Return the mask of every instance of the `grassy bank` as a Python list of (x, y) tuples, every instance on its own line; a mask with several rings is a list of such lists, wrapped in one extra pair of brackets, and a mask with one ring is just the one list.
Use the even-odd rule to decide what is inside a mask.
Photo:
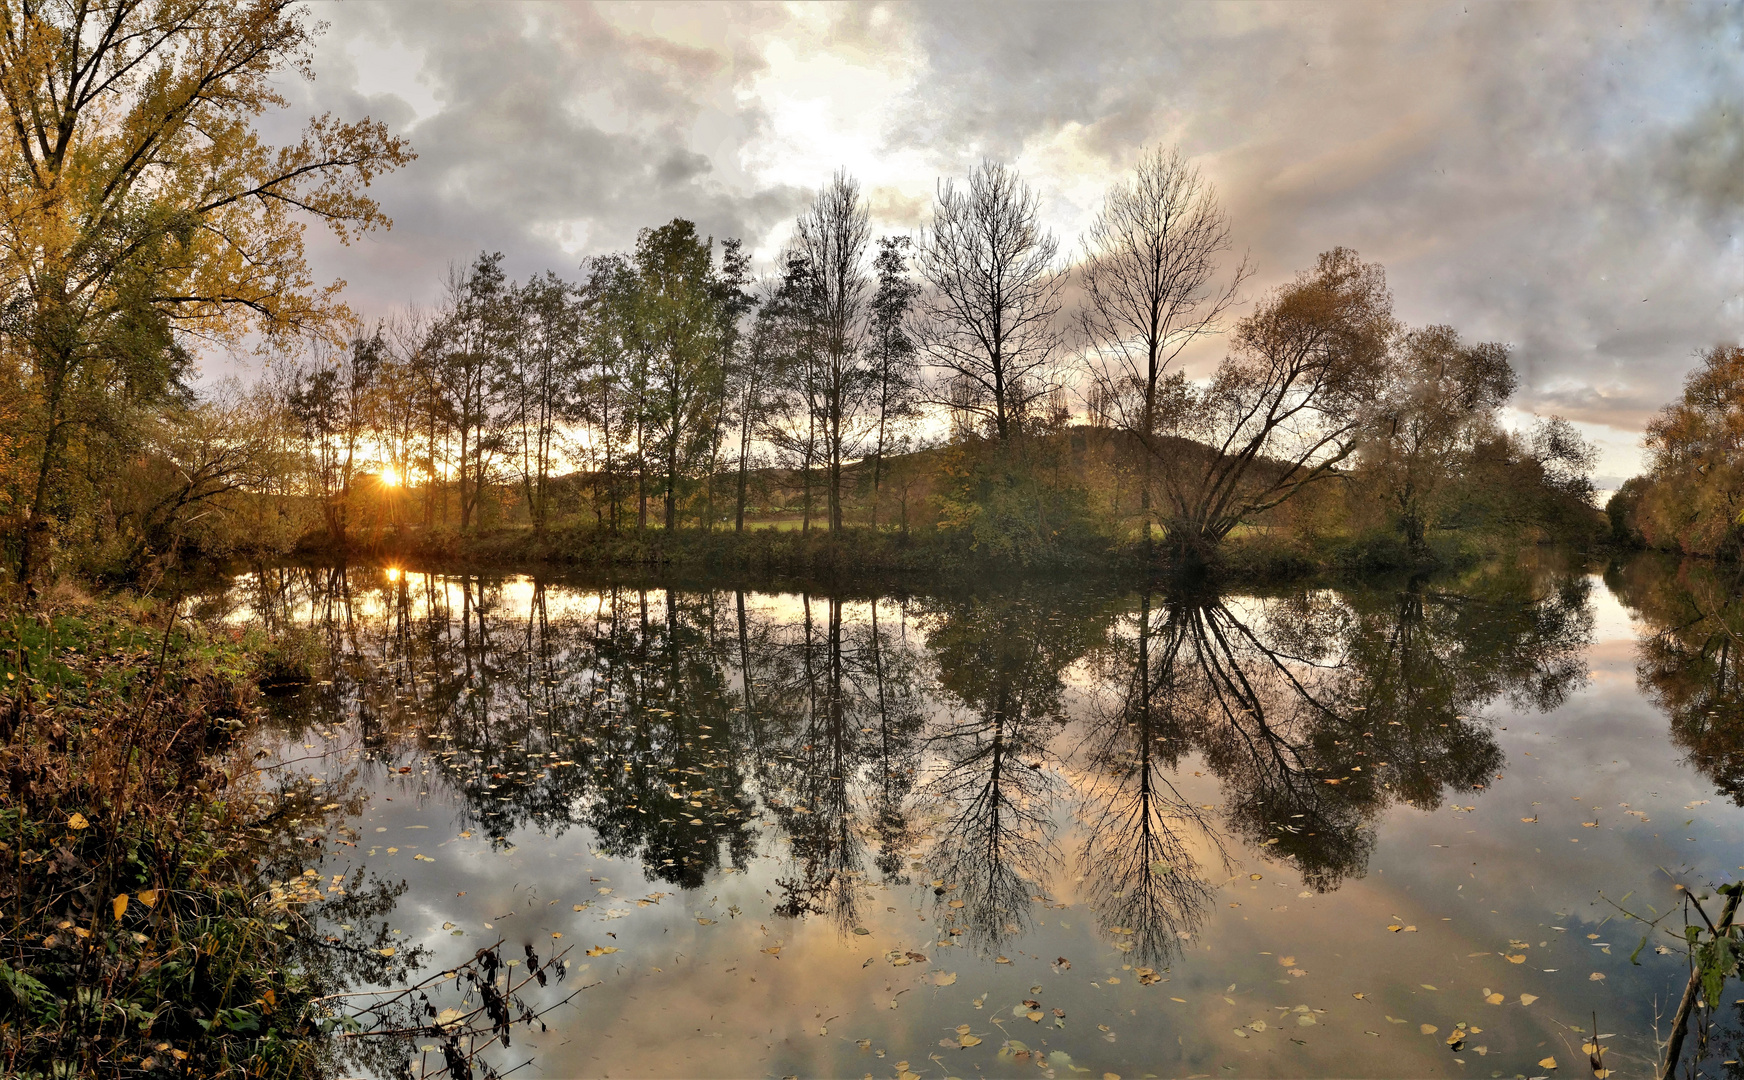
[(265, 797), (237, 737), (250, 724), (259, 678), (270, 671), (282, 679), (294, 663), (261, 635), (211, 630), (176, 619), (169, 605), (124, 597), (98, 601), (63, 593), (33, 611), (0, 611), (0, 776), (0, 860), (0, 1059), (6, 1076), (305, 1076), (316, 1069), (318, 1033), (304, 1006), (318, 990), (293, 955), (294, 937), (283, 932), (313, 886), (299, 876), (291, 886), (267, 887), (272, 861), (257, 838)]

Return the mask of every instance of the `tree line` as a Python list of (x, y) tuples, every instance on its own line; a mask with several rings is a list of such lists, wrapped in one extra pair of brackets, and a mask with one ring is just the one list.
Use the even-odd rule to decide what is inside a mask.
[[(962, 184), (942, 183), (920, 237), (872, 234), (868, 202), (854, 178), (838, 172), (799, 216), (772, 266), (758, 276), (739, 240), (715, 241), (681, 218), (641, 233), (633, 250), (589, 258), (573, 283), (550, 273), (510, 283), (495, 253), (451, 273), (444, 300), (431, 312), (410, 311), (356, 337), (340, 356), (313, 359), (285, 377), (283, 395), (309, 460), (328, 538), (343, 544), (359, 474), (419, 480), (394, 522), (475, 530), (512, 512), (541, 537), (558, 517), (608, 531), (729, 527), (738, 532), (773, 503), (792, 512), (800, 532), (892, 525), (886, 486), (899, 462), (919, 471), (934, 525), (972, 534), (992, 552), (1072, 532), (1163, 538), (1177, 554), (1203, 559), (1245, 525), (1301, 521), (1276, 512), (1305, 493), (1342, 486), (1341, 524), (1397, 533), (1412, 556), (1423, 556), (1436, 529), (1500, 520), (1550, 533), (1585, 528), (1593, 452), (1564, 420), (1546, 420), (1530, 435), (1507, 432), (1499, 418), (1516, 385), (1506, 344), (1465, 342), (1451, 326), (1405, 327), (1394, 315), (1383, 268), (1339, 247), (1232, 318), (1253, 267), (1231, 253), (1230, 225), (1213, 188), (1179, 152), (1153, 149), (1110, 194), (1071, 265), (1039, 219), (1039, 196), (1008, 166), (986, 160)], [(1103, 432), (1098, 464), (1061, 470), (1057, 443), (1071, 426)], [(1225, 359), (1195, 379), (1184, 362), (1192, 345), (1215, 334), (1228, 337)], [(775, 475), (788, 491), (756, 498)]]
[[(1514, 383), (1505, 345), (1467, 345), (1451, 327), (1405, 328), (1394, 315), (1382, 268), (1341, 247), (1248, 305), (1252, 265), (1234, 253), (1229, 221), (1210, 182), (1178, 151), (1148, 150), (1069, 255), (1041, 220), (1040, 195), (1006, 164), (985, 160), (965, 180), (941, 182), (919, 235), (874, 235), (867, 196), (845, 172), (824, 183), (769, 266), (757, 271), (739, 240), (710, 238), (682, 218), (642, 231), (632, 249), (589, 258), (572, 278), (549, 272), (513, 282), (492, 251), (450, 271), (438, 302), (366, 324), (309, 274), (301, 237), (312, 221), (347, 239), (389, 223), (366, 186), (416, 156), (379, 123), (318, 117), (289, 145), (265, 142), (255, 121), (287, 103), (271, 79), (308, 68), (318, 26), (286, 0), (224, 6), (197, 0), (143, 0), (104, 7), (32, 6), (4, 14), (0, 88), (16, 121), (1, 141), (0, 283), (0, 539), (15, 577), (33, 586), (64, 567), (135, 576), (176, 550), (284, 550), (315, 533), (339, 549), (383, 527), (469, 534), (517, 521), (541, 539), (556, 526), (618, 534), (791, 522), (801, 533), (896, 529), (1017, 561), (1161, 540), (1177, 555), (1199, 560), (1251, 530), (1385, 532), (1420, 557), (1448, 527), (1486, 524), (1551, 533), (1580, 517), (1591, 453), (1564, 423), (1515, 436), (1497, 422)], [(194, 360), (214, 349), (255, 350), (271, 361), (255, 383), (195, 388)], [(1199, 365), (1216, 337), (1227, 342), (1222, 361)]]

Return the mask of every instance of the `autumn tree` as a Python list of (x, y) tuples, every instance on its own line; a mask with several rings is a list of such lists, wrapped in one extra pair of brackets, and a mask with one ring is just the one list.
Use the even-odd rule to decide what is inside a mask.
[(1152, 517), (1152, 473), (1156, 456), (1166, 451), (1159, 439), (1168, 377), (1183, 352), (1199, 339), (1223, 331), (1222, 320), (1251, 271), (1245, 259), (1220, 283), (1219, 262), (1231, 246), (1229, 223), (1212, 187), (1180, 152), (1159, 147), (1144, 153), (1133, 176), (1110, 189), (1102, 210), (1085, 237), (1086, 256), (1078, 271), (1084, 298), (1077, 320), (1084, 341), (1091, 413), (1103, 423), (1134, 435), (1144, 451), (1140, 503), (1147, 541)]
[(710, 410), (718, 405), (719, 393), (722, 323), (717, 308), (720, 298), (711, 240), (697, 235), (693, 222), (677, 218), (663, 227), (642, 231), (633, 258), (639, 301), (638, 310), (649, 366), (644, 408), (646, 448), (639, 439), (639, 453), (655, 452), (664, 472), (665, 528), (677, 529), (681, 485), (708, 445), (708, 435), (715, 429)]
[(344, 323), (337, 282), (323, 287), (310, 279), (302, 234), (309, 221), (324, 223), (343, 240), (388, 222), (363, 189), (373, 178), (412, 159), (409, 147), (377, 122), (321, 116), (290, 145), (269, 146), (253, 126), (262, 113), (288, 104), (273, 82), (291, 71), (310, 78), (317, 25), (305, 6), (286, 0), (112, 0), (98, 4), (64, 2), (9, 4), (0, 13), (0, 86), (8, 119), (0, 184), (0, 274), (10, 315), (3, 329), (31, 398), (31, 478), (17, 500), (23, 524), (17, 563), (25, 582), (34, 582), (63, 498), (64, 467), (74, 442), (101, 432), (105, 400), (123, 396), (140, 404), (163, 397), (177, 379), (195, 342), (243, 345), (256, 335), (269, 342), (311, 332), (334, 334)]
[(783, 253), (779, 277), (759, 313), (757, 332), (763, 335), (764, 360), (769, 370), (770, 392), (765, 403), (763, 435), (782, 461), (800, 478), (802, 504), (802, 534), (809, 534), (812, 525), (814, 469), (821, 449), (820, 420), (823, 414), (823, 341), (822, 288), (812, 262), (802, 253), (790, 250)]
[(1371, 428), (1361, 455), (1361, 478), (1385, 503), (1413, 553), (1425, 551), (1427, 531), (1435, 526), (1446, 507), (1449, 489), (1466, 475), (1470, 452), (1478, 440), (1495, 432), (1495, 412), (1512, 394), (1517, 383), (1506, 344), (1497, 343), (1464, 344), (1452, 326), (1431, 326), (1406, 333), (1390, 372), (1372, 406)]
[(1176, 436), (1160, 467), (1170, 544), (1183, 556), (1201, 558), (1236, 527), (1331, 475), (1359, 447), (1367, 407), (1383, 385), (1396, 326), (1383, 270), (1378, 264), (1362, 262), (1353, 250), (1338, 248), (1321, 255), (1315, 267), (1269, 293), (1254, 312), (1237, 323), (1228, 354), (1206, 387), (1193, 386), (1177, 371), (1164, 385), (1167, 403), (1162, 434)]
[(386, 352), (384, 337), (379, 327), (373, 333), (356, 335), (336, 358), (315, 360), (309, 369), (298, 373), (289, 397), (289, 412), (301, 429), (306, 451), (310, 456), (313, 492), (321, 505), (328, 538), (343, 548), (351, 522), (353, 487), (363, 464), (364, 443), (373, 428), (377, 386)]
[(1647, 487), (1640, 493), (1633, 524), (1650, 546), (1679, 549), (1690, 554), (1737, 554), (1744, 545), (1744, 454), (1744, 347), (1718, 344), (1699, 356), (1699, 365), (1687, 376), (1680, 399), (1664, 407), (1649, 423), (1645, 442), (1648, 454)]
[[(761, 376), (744, 327), (747, 316), (756, 309), (759, 300), (754, 290), (750, 255), (739, 238), (729, 238), (722, 242), (721, 266), (715, 280), (716, 312), (720, 324), (718, 401), (714, 409), (714, 425), (706, 468), (708, 479), (704, 526), (712, 531), (717, 517), (714, 501), (715, 484), (721, 465), (721, 456), (731, 442), (737, 442), (738, 495), (742, 495), (742, 482), (747, 474), (748, 441), (742, 437), (751, 426), (741, 414), (748, 406), (753, 413), (758, 409), (751, 396)], [(743, 497), (737, 497), (736, 524), (742, 517)]]
[(1058, 241), (1039, 222), (1039, 199), (1035, 192), (1005, 164), (986, 160), (970, 174), (966, 188), (947, 181), (937, 191), (930, 223), (917, 257), (917, 269), (927, 288), (923, 301), (926, 355), (941, 374), (934, 396), (942, 403), (979, 418), (994, 437), (1003, 442), (1021, 431), (1032, 404), (1046, 397), (1057, 381), (1062, 334), (1056, 322), (1067, 278), (1057, 265)]
[[(582, 287), (585, 370), (589, 373), (576, 393), (582, 400), (581, 411), (590, 432), (588, 451), (594, 471), (596, 517), (614, 532), (620, 528), (625, 472), (640, 459), (641, 402), (646, 384), (646, 353), (638, 333), (636, 276), (627, 255), (620, 253), (592, 258), (584, 266), (586, 281)], [(638, 482), (641, 510), (645, 516), (645, 482)]]

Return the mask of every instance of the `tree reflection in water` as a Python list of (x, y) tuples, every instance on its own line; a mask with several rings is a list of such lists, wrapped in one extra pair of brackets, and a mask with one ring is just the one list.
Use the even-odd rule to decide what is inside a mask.
[(1718, 791), (1744, 807), (1744, 693), (1739, 686), (1744, 674), (1744, 583), (1735, 567), (1693, 562), (1680, 564), (1668, 558), (1646, 555), (1610, 569), (1606, 581), (1650, 630), (1640, 636), (1637, 651), (1636, 678), (1645, 696), (1668, 715), (1673, 741), (1686, 750), (1693, 765), (1712, 780)]
[[(723, 868), (745, 869), (759, 850), (777, 857), (778, 913), (828, 918), (845, 934), (861, 921), (871, 889), (925, 874), (941, 939), (993, 955), (1029, 928), (1035, 897), (1046, 897), (1071, 852), (1100, 925), (1138, 962), (1163, 966), (1199, 924), (1238, 847), (1286, 863), (1322, 892), (1366, 871), (1378, 818), (1396, 802), (1427, 810), (1482, 789), (1505, 764), (1482, 711), (1496, 701), (1550, 709), (1583, 681), (1591, 621), (1582, 579), (1494, 573), (1457, 582), (1235, 597), (1183, 590), (1126, 596), (1078, 583), (913, 600), (613, 586), (584, 590), (519, 579), (284, 568), (258, 573), (229, 599), (276, 626), (309, 625), (335, 658), (332, 684), (309, 688), (285, 714), (322, 728), (356, 718), (367, 754), (383, 761), (412, 747), (427, 751), (431, 772), (389, 777), (417, 794), (447, 786), (469, 826), (506, 845), (518, 831), (588, 828), (602, 854), (639, 861), (648, 880), (694, 890)], [(1183, 795), (1177, 775), (1191, 758), (1221, 784), (1220, 810)], [(1736, 665), (1724, 641), (1689, 651)]]
[[(1592, 631), (1584, 585), (1511, 579), (1454, 592), (1411, 581), (1391, 590), (1304, 591), (1277, 598), (1232, 598), (1183, 590), (1154, 605), (1151, 593), (1140, 597), (1136, 613), (1119, 619), (1095, 660), (1081, 750), (1083, 843), (1080, 860), (1100, 923), (1144, 962), (1161, 963), (1198, 924), (1212, 894), (1202, 863), (1208, 859), (1228, 865), (1225, 834), (1292, 866), (1309, 887), (1324, 892), (1365, 871), (1379, 815), (1397, 801), (1433, 810), (1448, 792), (1469, 793), (1484, 787), (1504, 762), (1481, 710), (1500, 697), (1528, 707), (1551, 708), (1585, 680), (1584, 650)], [(1225, 790), (1222, 829), (1177, 789), (1174, 779), (1183, 757), (1197, 753)]]

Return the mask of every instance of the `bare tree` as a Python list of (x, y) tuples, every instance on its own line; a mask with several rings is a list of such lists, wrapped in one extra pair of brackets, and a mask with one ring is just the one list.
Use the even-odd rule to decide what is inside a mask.
[(868, 211), (857, 182), (844, 171), (838, 171), (827, 186), (820, 190), (811, 210), (798, 218), (792, 248), (811, 267), (818, 324), (818, 408), (827, 471), (829, 528), (836, 533), (842, 528), (841, 471), (844, 456), (853, 452), (859, 436), (864, 402), (870, 384), (860, 344), (863, 312), (871, 282), (864, 263), (870, 235)]
[(1085, 342), (1090, 412), (1136, 437), (1144, 451), (1141, 511), (1147, 544), (1152, 517), (1152, 462), (1162, 448), (1157, 438), (1163, 381), (1176, 361), (1195, 340), (1223, 331), (1221, 321), (1252, 269), (1244, 257), (1224, 284), (1217, 284), (1219, 258), (1231, 247), (1228, 217), (1217, 202), (1215, 189), (1178, 150), (1156, 147), (1143, 155), (1132, 178), (1111, 188), (1102, 211), (1085, 238), (1086, 257), (1079, 272), (1085, 298), (1077, 319)]
[(986, 159), (970, 176), (966, 190), (946, 181), (937, 192), (932, 223), (918, 252), (918, 269), (928, 288), (924, 298), (926, 354), (942, 375), (935, 392), (943, 404), (975, 414), (1002, 441), (1020, 432), (1030, 404), (1047, 395), (1058, 381), (1057, 356), (1063, 338), (1055, 322), (1066, 277), (1057, 266), (1058, 241), (1038, 223), (1038, 197), (1008, 166)]

